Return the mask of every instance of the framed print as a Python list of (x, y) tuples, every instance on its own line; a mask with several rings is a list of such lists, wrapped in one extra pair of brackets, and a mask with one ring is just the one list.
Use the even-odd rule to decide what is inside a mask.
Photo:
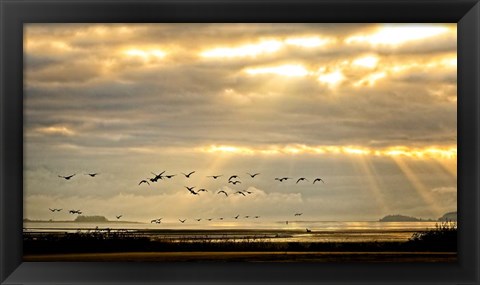
[(1, 192), (2, 209), (1, 284), (56, 283), (188, 283), (209, 282), (268, 283), (278, 282), (353, 283), (478, 283), (478, 235), (479, 5), (477, 1), (407, 2), (224, 2), (220, 1), (178, 2), (2, 1)]

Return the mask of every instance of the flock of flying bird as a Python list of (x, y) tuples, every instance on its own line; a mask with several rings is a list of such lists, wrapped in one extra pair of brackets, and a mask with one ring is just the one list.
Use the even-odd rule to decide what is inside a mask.
[[(154, 172), (151, 172), (155, 177), (143, 179), (137, 184), (140, 185), (144, 183), (150, 185), (150, 182), (155, 183), (160, 180), (173, 178), (177, 174), (165, 175), (163, 174), (167, 171), (164, 171), (156, 175)], [(197, 186), (190, 187), (184, 186), (192, 195), (199, 195), (200, 192), (208, 192), (208, 190), (203, 188), (199, 189), (196, 191), (193, 189)], [(228, 179), (228, 183), (235, 185), (243, 183), (238, 179), (241, 178), (237, 175), (231, 175)], [(247, 190), (237, 191), (233, 194), (237, 194), (245, 196), (248, 194), (252, 194), (252, 192)], [(278, 177), (273, 180), (283, 182), (294, 178), (286, 177)], [(307, 178), (303, 177), (297, 178), (296, 184), (303, 181), (310, 182)], [(190, 178), (196, 171), (192, 171), (187, 174), (182, 172), (182, 173), (186, 178)], [(312, 184), (319, 182), (326, 183), (322, 178), (315, 178)], [(216, 193), (219, 194), (223, 194), (228, 198), (228, 193), (222, 189)], [(216, 179), (224, 175), (211, 175), (205, 177)], [(252, 173), (246, 173), (252, 178), (254, 178), (261, 174), (259, 173), (250, 174)]]
[[(154, 176), (154, 177), (141, 180), (137, 185), (155, 183), (161, 180), (167, 179), (171, 179), (178, 174), (165, 174), (166, 170), (158, 174), (151, 172)], [(187, 186), (183, 186), (193, 195), (198, 195), (202, 192), (208, 192), (208, 190), (204, 188), (199, 189), (195, 191), (196, 186), (189, 187)], [(237, 175), (232, 175), (228, 178), (227, 182), (234, 185), (243, 183), (238, 179), (241, 178)], [(248, 190), (237, 191), (232, 194), (236, 194), (245, 196), (254, 193)], [(273, 179), (280, 182), (283, 182), (294, 178), (288, 177), (277, 177)], [(187, 179), (191, 177), (197, 171), (192, 171), (188, 173), (189, 174), (181, 172)], [(69, 214), (82, 214), (82, 210), (69, 210)], [(68, 176), (64, 176), (58, 175), (58, 177), (69, 180), (77, 174), (73, 174)], [(297, 178), (296, 184), (304, 181), (309, 182), (307, 178), (303, 177)], [(150, 221), (152, 223), (160, 224), (163, 218), (157, 218)], [(211, 175), (206, 177), (216, 180), (224, 175)], [(230, 195), (224, 190), (219, 190), (216, 194), (222, 194), (227, 197)], [(312, 184), (319, 182), (326, 183), (322, 178), (315, 178)], [(261, 173), (246, 173), (253, 179)], [(84, 174), (91, 177), (95, 177), (101, 173), (88, 173)], [(63, 209), (49, 208), (50, 212), (59, 212)], [(180, 223), (184, 224), (187, 219), (178, 219)], [(196, 222), (200, 222), (203, 218), (195, 218)], [(295, 213), (294, 216), (300, 216), (304, 213)], [(251, 217), (257, 219), (261, 217), (257, 215)], [(235, 219), (237, 219), (241, 216), (239, 215), (232, 217)], [(204, 220), (212, 221), (214, 218), (209, 218)], [(123, 216), (121, 215), (116, 216), (117, 220)], [(218, 220), (225, 220), (221, 216)], [(244, 216), (244, 218), (250, 218), (250, 216)], [(285, 222), (288, 224), (288, 221)]]

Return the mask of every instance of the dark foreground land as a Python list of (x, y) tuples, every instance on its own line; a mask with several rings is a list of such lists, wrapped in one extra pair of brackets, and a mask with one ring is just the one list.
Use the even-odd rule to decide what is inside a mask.
[(221, 262), (330, 262), (378, 262), (382, 263), (389, 262), (457, 262), (457, 254), (446, 252), (295, 252), (290, 252), (131, 252), (109, 253), (87, 253), (65, 254), (29, 255), (24, 255), (24, 261), (57, 261), (66, 262), (71, 261), (75, 262), (79, 261), (112, 262)]
[(166, 262), (189, 261), (215, 261), (284, 262), (455, 262), (457, 258), (457, 228), (442, 226), (435, 229), (416, 233), (407, 241), (366, 241), (356, 242), (334, 241), (330, 242), (310, 240), (299, 241), (288, 238), (288, 233), (248, 232), (236, 232), (228, 234), (216, 232), (165, 232), (113, 231), (97, 230), (89, 232), (63, 233), (54, 233), (24, 232), (24, 261), (162, 261)]

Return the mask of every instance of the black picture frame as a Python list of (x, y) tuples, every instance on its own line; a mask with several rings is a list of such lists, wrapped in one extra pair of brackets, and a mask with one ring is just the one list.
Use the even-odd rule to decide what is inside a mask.
[[(212, 0), (102, 1), (80, 0), (49, 1), (43, 0), (0, 0), (1, 37), (0, 156), (0, 225), (1, 229), (0, 248), (0, 284), (91, 284), (95, 283), (160, 284), (212, 283), (263, 284), (269, 283), (364, 284), (479, 284), (479, 176), (479, 155), (480, 39), (480, 5), (478, 0), (395, 0), (391, 1), (345, 0), (301, 1), (287, 0), (240, 1)], [(426, 22), (458, 23), (458, 215), (459, 219), (458, 262), (446, 264), (429, 263), (425, 264), (403, 263), (380, 264), (374, 263), (303, 264), (199, 263), (102, 263), (22, 262), (23, 164), (23, 23), (54, 23), (87, 22), (106, 23), (195, 22), (219, 22), (223, 23), (246, 22), (299, 22), (303, 23), (326, 22), (338, 23), (355, 22), (421, 23)]]

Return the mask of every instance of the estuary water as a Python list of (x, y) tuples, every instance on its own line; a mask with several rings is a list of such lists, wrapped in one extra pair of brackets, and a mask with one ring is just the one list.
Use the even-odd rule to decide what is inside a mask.
[(132, 234), (146, 235), (154, 239), (208, 239), (250, 239), (254, 241), (291, 242), (341, 242), (388, 241), (406, 241), (416, 232), (434, 228), (437, 222), (389, 222), (367, 221), (354, 222), (350, 221), (289, 221), (287, 225), (285, 221), (264, 221), (260, 220), (240, 221), (187, 221), (183, 224), (177, 221), (166, 221), (159, 224), (147, 223), (104, 222), (100, 223), (52, 222), (24, 222), (24, 232), (37, 233), (43, 232), (48, 233), (58, 233), (87, 232), (99, 231), (103, 232), (110, 231), (120, 231)]

